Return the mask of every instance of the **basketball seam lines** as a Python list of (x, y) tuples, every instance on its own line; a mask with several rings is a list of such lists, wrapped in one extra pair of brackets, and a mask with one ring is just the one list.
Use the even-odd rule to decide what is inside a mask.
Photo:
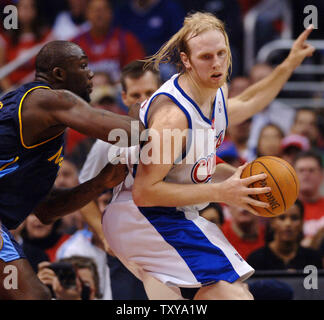
[(289, 167), (284, 164), (284, 163), (279, 161), (273, 157), (269, 156), (265, 156), (266, 158), (270, 158), (272, 160), (276, 161), (281, 164), (285, 166), (288, 170), (292, 176), (294, 180), (296, 188), (296, 195), (298, 198), (298, 192), (297, 188), (298, 184), (293, 173), (291, 171)]
[(256, 161), (256, 162), (261, 164), (269, 173), (271, 176), (273, 180), (276, 184), (281, 196), (284, 206), (284, 211), (286, 211), (286, 205), (285, 200), (283, 196), (282, 192), (278, 184), (271, 173), (268, 169), (262, 162), (258, 161)]

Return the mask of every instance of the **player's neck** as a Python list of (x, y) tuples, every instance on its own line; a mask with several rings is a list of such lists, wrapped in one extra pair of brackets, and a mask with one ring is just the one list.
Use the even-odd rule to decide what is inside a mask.
[(179, 77), (179, 84), (182, 88), (196, 103), (202, 110), (205, 114), (209, 114), (209, 110), (213, 109), (212, 108), (212, 105), (216, 95), (216, 90), (214, 89), (208, 88), (204, 88), (198, 85), (197, 81), (194, 78), (194, 77), (187, 73), (185, 73)]
[(276, 239), (270, 243), (269, 246), (276, 255), (282, 258), (286, 258), (292, 259), (295, 255), (298, 249), (299, 245), (297, 242), (293, 241), (280, 241)]

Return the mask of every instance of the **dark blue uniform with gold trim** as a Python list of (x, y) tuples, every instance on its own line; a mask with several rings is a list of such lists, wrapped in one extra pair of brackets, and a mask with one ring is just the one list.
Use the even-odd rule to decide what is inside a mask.
[[(6, 239), (11, 238), (6, 229), (13, 229), (19, 226), (43, 198), (48, 194), (54, 183), (58, 170), (63, 159), (64, 141), (64, 137), (63, 132), (45, 141), (42, 141), (35, 145), (27, 146), (23, 140), (22, 131), (23, 124), (21, 120), (21, 110), (23, 102), (28, 93), (38, 88), (42, 88), (51, 89), (48, 84), (38, 81), (34, 81), (26, 84), (0, 98), (0, 220), (1, 224), (0, 235), (0, 242), (2, 237), (3, 244), (0, 253), (0, 259), (9, 261), (5, 252), (6, 246)], [(18, 255), (16, 259), (21, 255), (17, 251)]]

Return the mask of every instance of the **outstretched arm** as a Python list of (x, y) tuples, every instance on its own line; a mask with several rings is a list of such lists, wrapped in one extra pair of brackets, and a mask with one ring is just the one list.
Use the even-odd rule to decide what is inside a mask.
[(100, 173), (98, 176), (73, 188), (67, 189), (53, 189), (50, 193), (34, 210), (35, 215), (39, 218), (42, 223), (49, 224), (69, 213), (73, 212), (83, 207), (92, 200), (98, 197), (102, 192), (108, 188), (111, 188), (117, 185), (125, 179), (126, 175), (126, 166), (120, 164), (115, 166), (109, 163)]
[(239, 95), (228, 100), (228, 109), (229, 125), (238, 124), (244, 121), (265, 108), (277, 95), (288, 80), (293, 72), (302, 62), (305, 58), (311, 56), (315, 49), (305, 42), (312, 30), (311, 26), (301, 34), (294, 43), (288, 57), (278, 66), (274, 70), (270, 75), (246, 89)]
[[(69, 127), (88, 136), (100, 139), (113, 144), (116, 143), (116, 137), (111, 137), (108, 139), (109, 134), (112, 134), (114, 129), (119, 129), (115, 131), (118, 137), (117, 140), (121, 139), (125, 147), (130, 145), (131, 133), (136, 134), (136, 128), (138, 128), (138, 121), (129, 116), (118, 114), (101, 109), (91, 107), (89, 104), (78, 96), (67, 90), (54, 90), (38, 89), (36, 94), (32, 93), (28, 95), (24, 104), (28, 104), (27, 109), (23, 109), (25, 120), (23, 118), (23, 127), (27, 127), (24, 136), (30, 134), (29, 129), (32, 129), (32, 125), (28, 128), (28, 124), (33, 122), (33, 117), (37, 117), (37, 123), (44, 126), (43, 130), (52, 127)], [(134, 131), (132, 133), (132, 122)]]

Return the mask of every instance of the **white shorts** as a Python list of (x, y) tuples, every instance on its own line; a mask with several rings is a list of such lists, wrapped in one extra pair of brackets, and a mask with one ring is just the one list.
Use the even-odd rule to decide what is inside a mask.
[(241, 257), (225, 237), (219, 228), (214, 224), (199, 216), (197, 212), (184, 212), (171, 207), (138, 208), (133, 202), (130, 191), (122, 191), (115, 200), (107, 206), (103, 219), (103, 229), (105, 236), (113, 251), (126, 267), (145, 283), (145, 279), (155, 278), (160, 282), (174, 288), (197, 288), (215, 283), (221, 279), (231, 283), (239, 279), (244, 281), (254, 273), (254, 269), (245, 261)]

